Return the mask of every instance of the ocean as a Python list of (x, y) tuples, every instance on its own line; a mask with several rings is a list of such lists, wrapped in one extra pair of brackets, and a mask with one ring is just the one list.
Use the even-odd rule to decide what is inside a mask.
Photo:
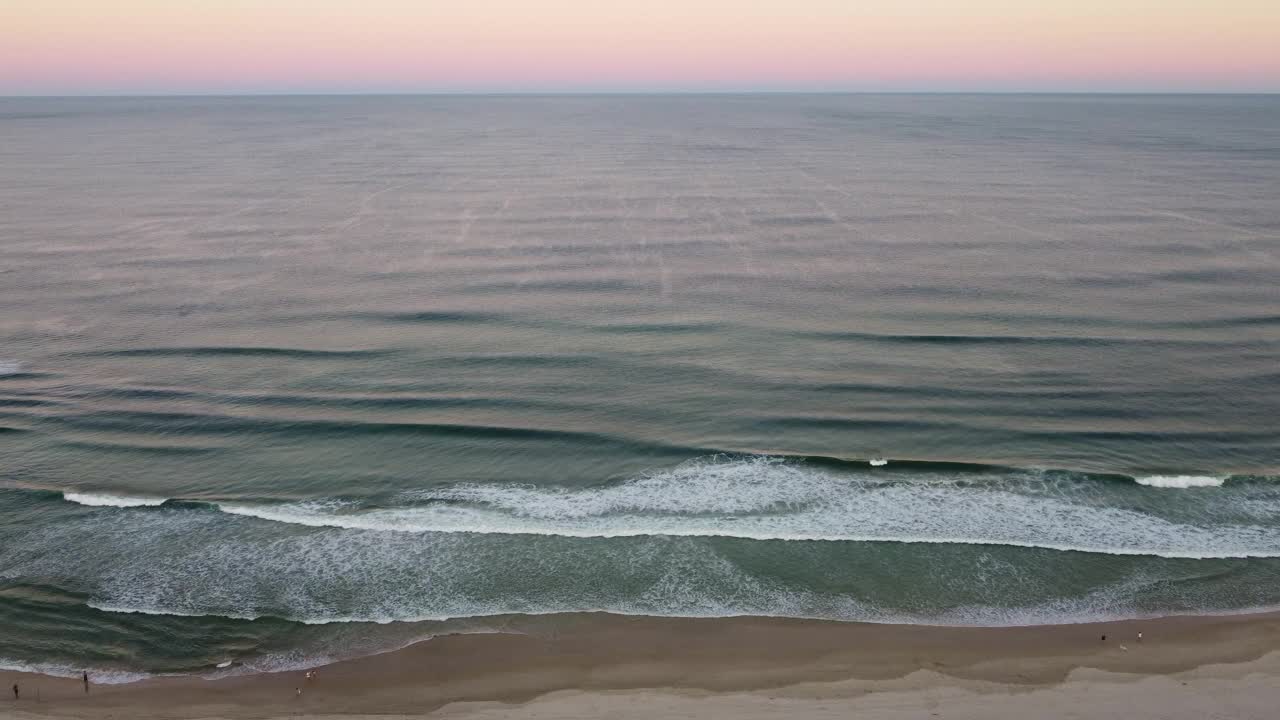
[(0, 665), (121, 681), (158, 673), (227, 673), (293, 668), (385, 650), (444, 633), (500, 631), (512, 615), (594, 611), (665, 616), (769, 616), (951, 625), (1021, 625), (1280, 608), (1280, 96), (826, 95), (0, 98)]

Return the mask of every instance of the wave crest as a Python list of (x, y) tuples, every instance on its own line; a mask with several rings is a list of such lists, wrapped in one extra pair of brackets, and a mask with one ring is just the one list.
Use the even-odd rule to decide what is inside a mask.
[(1157, 475), (1134, 478), (1139, 485), (1161, 488), (1221, 487), (1227, 478), (1223, 477), (1188, 475)]
[(63, 491), (63, 497), (67, 501), (87, 506), (128, 508), (133, 507), (153, 507), (162, 505), (168, 500), (164, 498), (152, 498), (101, 493), (92, 493)]

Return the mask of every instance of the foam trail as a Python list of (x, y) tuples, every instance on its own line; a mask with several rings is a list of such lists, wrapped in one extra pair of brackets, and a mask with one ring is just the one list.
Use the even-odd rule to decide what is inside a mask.
[(161, 505), (166, 502), (166, 498), (150, 498), (109, 494), (89, 493), (80, 493), (64, 491), (63, 496), (65, 500), (87, 506), (127, 508), (132, 507), (152, 507)]
[(302, 526), (405, 533), (523, 534), (589, 538), (656, 536), (691, 537), (726, 537), (757, 540), (835, 541), (999, 545), (1107, 554), (1191, 558), (1280, 557), (1280, 533), (1235, 513), (1230, 498), (1206, 505), (1196, 517), (1166, 516), (1139, 506), (1106, 506), (1090, 499), (1097, 486), (1079, 479), (1052, 486), (1034, 474), (1011, 477), (914, 474), (907, 481), (878, 474), (832, 473), (769, 457), (725, 462), (695, 462), (612, 486), (570, 489), (509, 485), (458, 485), (407, 495), (407, 506), (365, 509), (351, 503), (317, 502), (260, 505), (223, 503), (218, 506), (225, 513)]
[[(457, 523), (430, 518), (430, 512), (388, 511), (346, 516), (309, 515), (295, 510), (278, 510), (240, 506), (220, 506), (228, 513), (305, 526), (410, 533), (457, 533), (555, 536), (585, 539), (659, 536), (676, 537), (719, 537), (766, 541), (888, 542), (914, 544), (957, 544), (1005, 546), (1125, 556), (1147, 556), (1190, 559), (1280, 557), (1280, 546), (1252, 547), (1245, 543), (1214, 547), (1195, 539), (1212, 537), (1208, 530), (1188, 527), (1187, 537), (1166, 544), (1157, 536), (1148, 544), (1108, 543), (1106, 538), (1092, 539), (1082, 532), (1076, 537), (1060, 541), (1051, 535), (1040, 540), (1033, 531), (1024, 538), (998, 534), (987, 535), (930, 533), (927, 528), (916, 534), (893, 531), (858, 533), (799, 528), (773, 529), (770, 523), (744, 518), (724, 519), (734, 526), (621, 521), (606, 528), (515, 522), (499, 517), (468, 523)], [(1132, 520), (1136, 514), (1098, 511), (1117, 523)], [(1178, 527), (1168, 523), (1168, 534), (1177, 535)], [(1262, 540), (1264, 533), (1259, 529), (1255, 536)], [(1049, 508), (1041, 508), (1038, 512), (1054, 512)]]
[(0, 376), (16, 375), (22, 373), (24, 368), (23, 363), (11, 360), (0, 360)]
[(1167, 476), (1154, 476), (1136, 477), (1135, 480), (1138, 484), (1151, 487), (1164, 488), (1221, 487), (1227, 479), (1222, 477), (1187, 475), (1169, 475)]
[[(0, 658), (0, 670), (6, 671), (46, 675), (55, 677), (74, 678), (79, 679), (85, 670), (81, 667), (73, 667), (52, 663), (31, 663), (5, 658)], [(153, 676), (146, 673), (114, 670), (97, 670), (89, 669), (89, 673), (93, 683), (102, 685), (132, 683)]]
[[(91, 608), (105, 612), (120, 614), (128, 614), (185, 617), (203, 617), (208, 615), (207, 613), (172, 609), (157, 609), (153, 608), (120, 606), (89, 601), (85, 604)], [(234, 620), (246, 620), (251, 621), (261, 619), (264, 615), (253, 613), (219, 612), (216, 616)], [(303, 620), (296, 620), (303, 623)]]

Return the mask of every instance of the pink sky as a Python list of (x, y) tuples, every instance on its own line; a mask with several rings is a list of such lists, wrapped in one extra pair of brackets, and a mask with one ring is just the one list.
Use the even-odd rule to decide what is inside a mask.
[(736, 2), (725, 0), (467, 0), (49, 0), (0, 2), (0, 94), (200, 92), (704, 90), (1029, 90), (1280, 91), (1280, 0), (763, 0)]

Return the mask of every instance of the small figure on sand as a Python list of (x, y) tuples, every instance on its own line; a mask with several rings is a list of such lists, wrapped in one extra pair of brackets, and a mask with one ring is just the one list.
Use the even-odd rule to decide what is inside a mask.
[(1138, 642), (1142, 642), (1143, 636), (1143, 634), (1140, 630), (1137, 634), (1137, 640)]
[(84, 671), (82, 675), (84, 690), (86, 694), (89, 692), (89, 678), (87, 672), (88, 671)]
[(1101, 636), (1101, 641), (1106, 643), (1107, 637), (1105, 634)]
[(302, 693), (302, 692), (301, 688), (297, 687), (295, 687), (295, 697), (300, 697)]
[(16, 682), (12, 687), (13, 694), (15, 700), (19, 700), (19, 687)]

